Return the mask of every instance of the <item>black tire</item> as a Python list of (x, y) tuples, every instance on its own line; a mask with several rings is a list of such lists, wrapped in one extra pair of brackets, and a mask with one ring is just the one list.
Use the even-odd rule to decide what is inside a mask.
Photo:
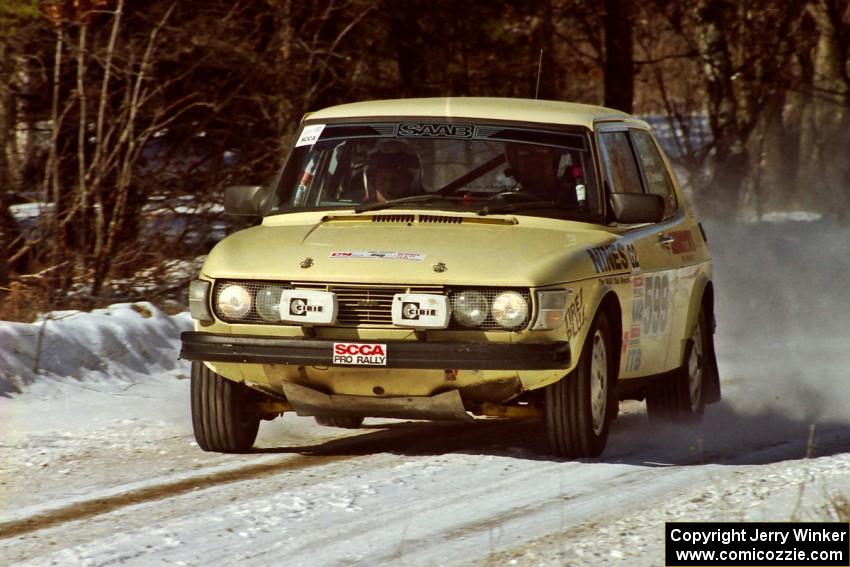
[(350, 429), (357, 429), (361, 427), (364, 420), (364, 417), (338, 416), (315, 416), (315, 420), (319, 425)]
[(617, 411), (617, 400), (614, 394), (616, 375), (615, 352), (612, 347), (610, 327), (605, 312), (598, 312), (586, 339), (576, 368), (567, 376), (545, 389), (545, 422), (551, 452), (556, 455), (571, 458), (590, 458), (599, 456), (605, 448), (611, 424)]
[(646, 399), (648, 415), (651, 421), (686, 423), (697, 423), (701, 421), (704, 412), (710, 380), (716, 372), (716, 365), (711, 330), (705, 310), (701, 309), (698, 319), (698, 323), (688, 341), (682, 366), (670, 374), (659, 378), (648, 386)]
[(253, 445), (257, 435), (260, 418), (251, 407), (252, 392), (248, 387), (225, 378), (210, 370), (201, 362), (193, 361), (191, 377), (191, 410), (194, 435), (199, 447), (205, 451), (232, 453), (240, 453), (248, 451)]

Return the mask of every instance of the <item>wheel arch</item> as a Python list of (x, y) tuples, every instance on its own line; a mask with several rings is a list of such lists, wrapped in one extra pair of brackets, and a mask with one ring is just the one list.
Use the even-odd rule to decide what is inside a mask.
[(698, 323), (700, 313), (704, 311), (708, 319), (707, 324), (709, 332), (708, 343), (709, 352), (707, 353), (709, 362), (708, 373), (704, 391), (705, 403), (710, 404), (718, 402), (721, 398), (721, 387), (714, 342), (714, 337), (717, 325), (715, 311), (715, 291), (713, 281), (705, 274), (698, 282), (691, 299), (685, 330), (685, 335), (681, 340), (681, 349), (679, 355), (679, 362), (683, 366), (686, 362), (685, 357), (688, 353), (687, 342), (694, 328)]
[(715, 295), (713, 282), (708, 280), (704, 289), (700, 306), (704, 309), (708, 319), (709, 338), (708, 343), (709, 352), (708, 357), (709, 363), (707, 379), (705, 383), (704, 398), (706, 404), (716, 403), (722, 399), (719, 370), (715, 348), (714, 336), (716, 332), (717, 325), (715, 311)]
[(607, 316), (609, 327), (613, 361), (613, 367), (617, 375), (618, 379), (621, 360), (623, 328), (622, 317), (622, 310), (618, 296), (613, 290), (609, 290), (602, 298), (595, 312), (594, 319), (599, 312), (604, 312)]
[[(592, 311), (592, 316), (579, 343), (581, 347), (577, 351), (577, 364), (571, 372), (543, 390), (544, 419), (550, 450), (556, 455), (571, 458), (593, 458), (599, 456), (605, 448), (612, 423), (618, 412), (619, 404), (617, 397), (616, 381), (619, 373), (620, 346), (622, 325), (622, 311), (616, 291), (602, 288)], [(600, 318), (604, 319), (608, 338), (607, 345), (611, 351), (607, 361), (608, 372), (602, 374), (593, 369), (598, 352), (594, 347), (595, 328)], [(606, 385), (603, 389), (599, 387), (600, 380)]]
[(709, 321), (711, 333), (714, 334), (716, 330), (715, 303), (715, 299), (714, 286), (712, 281), (708, 280), (705, 285), (702, 297), (701, 307), (705, 309), (710, 318)]
[(696, 325), (701, 310), (705, 309), (709, 319), (709, 326), (713, 336), (716, 328), (715, 309), (715, 297), (713, 281), (708, 277), (704, 275), (698, 279), (694, 292), (691, 297), (683, 335), (681, 338), (681, 347), (679, 351), (679, 363), (683, 365), (686, 351), (686, 342), (691, 335), (693, 330)]
[(604, 312), (607, 318), (610, 332), (610, 344), (615, 373), (618, 379), (622, 352), (623, 319), (621, 301), (616, 291), (607, 285), (603, 284), (592, 289), (584, 289), (592, 299), (585, 303), (584, 313), (585, 317), (581, 328), (577, 335), (570, 339), (572, 361), (569, 369), (559, 375), (543, 380), (536, 380), (533, 386), (526, 389), (543, 392), (543, 388), (567, 378), (576, 368), (582, 352), (591, 335), (589, 331), (592, 327), (591, 322), (595, 321), (599, 313)]

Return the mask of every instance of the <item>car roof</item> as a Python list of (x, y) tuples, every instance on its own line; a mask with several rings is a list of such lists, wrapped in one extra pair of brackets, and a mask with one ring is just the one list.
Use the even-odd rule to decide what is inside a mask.
[(648, 128), (646, 123), (620, 111), (600, 106), (558, 101), (510, 98), (472, 97), (445, 97), (441, 98), (420, 98), (366, 101), (333, 106), (305, 115), (304, 120), (317, 121), (356, 118), (373, 118), (422, 117), (499, 120), (584, 126), (591, 129), (596, 121), (625, 121)]

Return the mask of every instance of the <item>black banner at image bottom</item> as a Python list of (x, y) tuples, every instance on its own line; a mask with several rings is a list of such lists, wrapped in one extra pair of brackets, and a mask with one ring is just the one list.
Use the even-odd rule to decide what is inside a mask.
[(761, 567), (778, 566), (821, 567), (850, 566), (850, 524), (837, 522), (709, 522), (701, 523), (674, 522), (665, 524), (665, 565), (669, 567), (733, 566), (738, 567), (757, 566)]

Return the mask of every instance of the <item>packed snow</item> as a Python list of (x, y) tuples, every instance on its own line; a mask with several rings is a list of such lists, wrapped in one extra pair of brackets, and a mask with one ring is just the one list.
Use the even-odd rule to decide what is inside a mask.
[(178, 361), (179, 333), (192, 325), (187, 313), (170, 317), (148, 302), (119, 304), (89, 313), (53, 312), (30, 324), (0, 322), (0, 561), (18, 565), (264, 565), (281, 563), (319, 565), (662, 565), (664, 521), (847, 520), (842, 501), (850, 494), (850, 402), (846, 387), (848, 376), (847, 326), (850, 231), (822, 219), (787, 221), (741, 225), (706, 225), (716, 264), (718, 348), (725, 401), (708, 408), (703, 426), (667, 428), (650, 425), (640, 402), (624, 403), (605, 453), (600, 459), (570, 461), (546, 457), (536, 424), (490, 421), (467, 424), (369, 420), (361, 431), (319, 427), (312, 419), (291, 416), (262, 424), (256, 452), (245, 455), (206, 454), (192, 441), (186, 361)]

